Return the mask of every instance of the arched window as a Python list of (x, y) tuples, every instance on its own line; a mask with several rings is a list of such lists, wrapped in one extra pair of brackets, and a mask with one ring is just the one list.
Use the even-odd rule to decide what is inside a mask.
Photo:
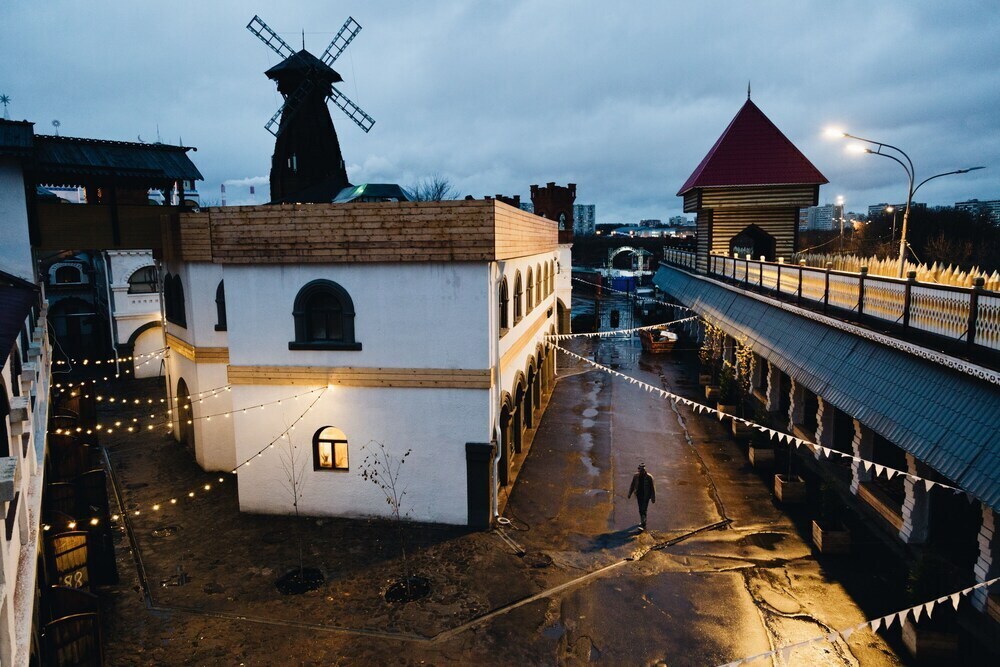
[(173, 288), (172, 275), (168, 272), (163, 279), (163, 293), (162, 297), (164, 305), (165, 316), (168, 321), (172, 321), (174, 316), (173, 311)]
[(82, 275), (80, 269), (76, 266), (68, 265), (64, 265), (57, 268), (54, 275), (55, 283), (58, 284), (78, 284), (82, 282)]
[(170, 282), (169, 297), (165, 293), (165, 297), (167, 304), (167, 319), (177, 325), (186, 328), (186, 322), (184, 292), (182, 283), (179, 275), (174, 275)]
[(354, 328), (355, 312), (353, 302), (347, 291), (337, 283), (327, 280), (314, 280), (303, 287), (296, 297), (293, 310), (295, 330), (295, 340), (289, 343), (289, 350), (319, 349), (324, 350), (362, 350), (362, 344), (356, 341)]
[(522, 283), (522, 279), (519, 271), (515, 273), (514, 291), (513, 322), (515, 326), (522, 319), (522, 298), (523, 294)]
[(217, 287), (215, 299), (217, 311), (217, 323), (215, 326), (215, 331), (226, 331), (227, 327), (226, 306), (225, 297), (224, 280), (221, 279)]
[(326, 426), (315, 432), (313, 440), (313, 456), (314, 470), (349, 470), (349, 462), (348, 441), (345, 434), (340, 429), (330, 426)]
[(533, 273), (530, 266), (527, 271), (526, 298), (526, 307), (525, 314), (530, 313), (533, 308), (534, 302), (534, 292), (535, 294), (534, 286)]
[(157, 292), (156, 275), (156, 270), (154, 266), (147, 266), (139, 269), (132, 274), (128, 280), (128, 294), (153, 293)]
[(537, 281), (535, 291), (535, 301), (540, 306), (543, 298), (543, 275), (541, 266), (536, 264), (536, 272), (535, 270)]
[(549, 290), (550, 296), (554, 291), (554, 284), (555, 276), (554, 265), (551, 259), (548, 264), (548, 273), (550, 277), (550, 283)]
[(506, 277), (502, 277), (500, 282), (499, 289), (499, 327), (502, 335), (509, 327), (509, 300), (508, 285)]

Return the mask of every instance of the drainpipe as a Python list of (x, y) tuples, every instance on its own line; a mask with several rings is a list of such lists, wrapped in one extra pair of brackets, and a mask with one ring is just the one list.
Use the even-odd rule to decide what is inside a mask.
[(112, 347), (115, 359), (116, 377), (120, 377), (120, 363), (118, 349), (118, 342), (117, 329), (113, 317), (114, 305), (110, 285), (112, 278), (110, 260), (107, 250), (102, 253), (105, 265), (106, 278), (105, 282), (108, 305), (108, 318)]
[(491, 343), (490, 348), (491, 366), (496, 369), (495, 388), (490, 407), (490, 413), (493, 435), (493, 440), (496, 444), (493, 462), (493, 471), (491, 489), (492, 516), (495, 522), (499, 520), (498, 497), (499, 462), (501, 457), (502, 437), (499, 425), (499, 406), (502, 395), (501, 368), (499, 350), (499, 332), (498, 299), (498, 291), (496, 287), (500, 281), (501, 273), (498, 262), (491, 262), (488, 283), (490, 297), (488, 301), (491, 307), (490, 320)]

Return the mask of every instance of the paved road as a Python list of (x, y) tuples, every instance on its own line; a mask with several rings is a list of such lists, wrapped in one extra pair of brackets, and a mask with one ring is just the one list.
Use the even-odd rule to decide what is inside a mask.
[[(730, 528), (700, 533), (672, 547), (656, 551), (549, 600), (537, 642), (551, 640), (551, 663), (578, 664), (598, 659), (611, 664), (721, 664), (857, 624), (865, 616), (840, 585), (827, 580), (804, 539), (771, 500), (765, 484), (746, 465), (740, 451), (714, 419), (677, 409), (659, 396), (561, 355), (561, 377), (512, 496), (508, 514), (522, 530), (511, 534), (530, 551), (551, 555), (558, 566), (590, 569), (729, 518)], [(678, 359), (641, 353), (634, 342), (610, 340), (573, 346), (598, 362), (663, 389), (694, 391)], [(774, 664), (867, 665), (899, 664), (899, 660), (880, 638), (866, 632), (844, 641), (818, 643)], [(643, 461), (656, 480), (658, 502), (650, 507), (649, 533), (638, 534), (636, 501), (625, 498), (638, 461)]]

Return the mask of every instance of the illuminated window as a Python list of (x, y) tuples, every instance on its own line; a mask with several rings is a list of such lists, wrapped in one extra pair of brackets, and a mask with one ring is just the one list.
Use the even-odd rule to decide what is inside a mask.
[(327, 425), (316, 432), (313, 439), (313, 448), (314, 470), (349, 470), (348, 442), (346, 436), (340, 429)]

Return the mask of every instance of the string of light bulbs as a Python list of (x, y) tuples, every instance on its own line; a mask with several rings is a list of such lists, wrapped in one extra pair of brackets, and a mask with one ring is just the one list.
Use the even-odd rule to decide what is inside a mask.
[(706, 412), (716, 415), (720, 421), (728, 418), (766, 434), (771, 438), (798, 448), (804, 446), (828, 459), (834, 456), (850, 459), (863, 466), (866, 472), (874, 471), (876, 476), (884, 475), (889, 479), (899, 475), (923, 484), (926, 491), (938, 487), (974, 497), (964, 489), (897, 469), (811, 442), (738, 416), (730, 414), (662, 389), (593, 361), (584, 356), (577, 354), (550, 342), (546, 341), (551, 347), (593, 367), (642, 387), (648, 392), (657, 394), (673, 402), (683, 404), (698, 412)]
[(688, 317), (663, 323), (629, 328), (588, 333), (564, 334), (546, 334), (545, 339), (557, 341), (585, 337), (612, 337), (644, 330), (653, 330), (662, 328), (666, 326), (683, 323), (692, 320), (700, 319), (698, 315)]
[(53, 360), (53, 365), (69, 365), (73, 364), (86, 365), (94, 365), (111, 364), (144, 359), (161, 354), (169, 348), (164, 347), (148, 353), (143, 353), (138, 355), (122, 356), (117, 358), (99, 359), (91, 359), (87, 358), (78, 360), (71, 358), (64, 360)]
[(841, 630), (837, 630), (809, 639), (720, 665), (720, 667), (734, 667), (757, 660), (776, 656), (780, 658), (779, 664), (793, 664), (788, 660), (795, 649), (822, 642), (835, 642), (838, 638), (846, 641), (856, 632), (868, 629), (875, 632), (883, 628), (887, 630), (898, 621), (901, 627), (912, 614), (913, 623), (918, 623), (924, 615), (930, 620), (936, 607), (950, 602), (954, 610), (958, 610), (961, 600), (977, 589), (987, 588), (1000, 581), (1000, 577), (996, 577), (963, 589), (893, 613), (860, 623)]
[[(245, 414), (249, 411), (259, 409), (265, 409), (269, 406), (281, 404), (286, 401), (295, 400), (318, 391), (325, 391), (328, 387), (321, 387), (288, 397), (222, 412), (207, 415), (197, 416), (192, 415), (182, 420), (187, 424), (192, 424), (199, 419), (209, 422), (214, 418), (228, 418), (233, 414), (240, 412)], [(113, 427), (100, 424), (94, 426), (93, 431), (113, 434), (115, 428), (123, 428), (130, 433), (137, 432), (152, 431), (158, 427), (165, 427), (169, 430), (173, 428), (173, 410), (168, 409), (164, 416), (170, 419), (154, 424), (140, 424), (138, 417), (132, 419), (130, 423), (117, 420), (113, 423)], [(69, 429), (56, 429), (51, 432), (57, 435), (63, 434), (84, 433), (90, 434), (92, 430), (79, 427)], [(202, 403), (207, 399), (214, 398), (224, 393), (221, 388), (214, 393), (182, 407), (189, 410), (193, 403)], [(157, 419), (156, 413), (150, 413), (150, 419)], [(226, 387), (225, 391), (231, 391), (231, 387)]]
[[(207, 482), (178, 495), (157, 501), (146, 502), (135, 508), (126, 510), (130, 516), (141, 516), (144, 511), (157, 513), (177, 504), (183, 500), (189, 500), (201, 497), (224, 483), (226, 479), (224, 475), (219, 475), (216, 482)], [(276, 437), (251, 456), (231, 469), (227, 474), (236, 475), (238, 470), (250, 465), (252, 461), (262, 456), (272, 449), (280, 440), (289, 438), (290, 432), (294, 430), (296, 426), (315, 406), (325, 393), (328, 387), (322, 387), (306, 393), (320, 392), (308, 407), (288, 426)], [(100, 519), (95, 516), (88, 519), (71, 520), (65, 526), (70, 530), (74, 530), (81, 524), (95, 527), (100, 525)], [(120, 519), (120, 514), (112, 514), (110, 518), (114, 523)], [(43, 524), (43, 530), (48, 531), (54, 527), (50, 524)], [(284, 400), (290, 400), (298, 397), (292, 397)]]

